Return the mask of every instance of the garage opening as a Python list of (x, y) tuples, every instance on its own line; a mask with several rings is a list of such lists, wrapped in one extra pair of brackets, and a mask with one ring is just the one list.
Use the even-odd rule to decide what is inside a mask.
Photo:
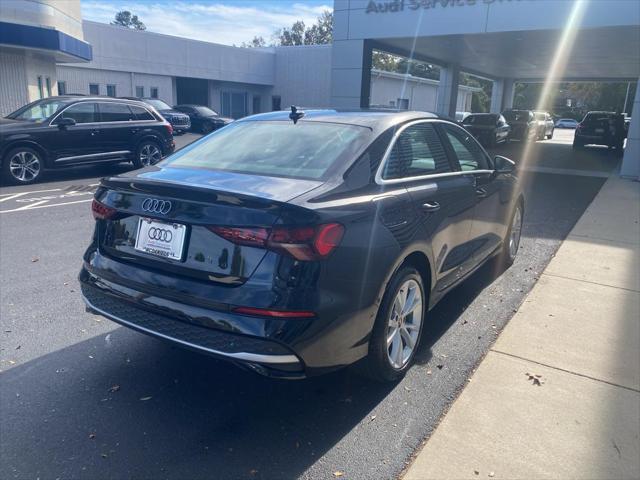
[(177, 104), (195, 104), (209, 106), (209, 97), (208, 80), (182, 77), (176, 77), (176, 84)]

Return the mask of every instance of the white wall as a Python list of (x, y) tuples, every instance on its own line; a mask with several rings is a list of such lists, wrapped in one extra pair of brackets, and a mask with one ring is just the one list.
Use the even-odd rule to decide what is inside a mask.
[(281, 104), (283, 109), (287, 109), (291, 105), (320, 108), (330, 107), (331, 44), (330, 45), (277, 47), (275, 51), (275, 82), (273, 94), (281, 96)]
[(0, 71), (2, 79), (0, 82), (0, 116), (5, 116), (28, 102), (27, 81), (25, 67), (25, 55), (16, 51), (5, 49), (0, 49)]
[(0, 0), (0, 21), (33, 26), (53, 28), (81, 40), (83, 39), (83, 35), (81, 19), (81, 11), (80, 0)]

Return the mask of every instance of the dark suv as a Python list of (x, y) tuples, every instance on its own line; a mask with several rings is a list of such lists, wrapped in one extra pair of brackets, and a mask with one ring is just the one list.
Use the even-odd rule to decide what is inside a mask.
[(170, 122), (176, 135), (180, 135), (185, 133), (191, 129), (191, 121), (190, 116), (173, 108), (163, 101), (155, 98), (142, 98), (141, 100), (154, 108), (169, 122)]
[(87, 308), (135, 330), (241, 364), (266, 375), (295, 378), (325, 372), (364, 359), (363, 369), (379, 380), (396, 380), (410, 368), (431, 308), (448, 292), (494, 256), (505, 266), (516, 260), (525, 205), (511, 161), (502, 157), (491, 158), (470, 134), (453, 122), (425, 112), (292, 111), (244, 117), (209, 135), (153, 167), (101, 180), (91, 208), (96, 221), (93, 238), (85, 254), (80, 280)]
[(3, 179), (11, 183), (26, 184), (34, 182), (39, 179), (45, 169), (51, 169), (98, 163), (129, 161), (137, 167), (153, 164), (175, 150), (171, 125), (152, 108), (142, 102), (101, 97), (59, 96), (40, 100), (27, 105), (0, 120), (0, 155)]
[(596, 111), (592, 111), (587, 113), (583, 120), (577, 126), (574, 138), (573, 145), (573, 149), (580, 149), (587, 145), (605, 145), (611, 149), (615, 148), (620, 157), (623, 153), (624, 140), (627, 135), (627, 130), (625, 127), (625, 120), (623, 115), (614, 112)]
[(509, 139), (514, 139), (522, 141), (535, 141), (538, 136), (538, 124), (532, 111), (528, 110), (517, 110), (511, 109), (503, 112), (503, 116), (511, 127), (510, 135)]

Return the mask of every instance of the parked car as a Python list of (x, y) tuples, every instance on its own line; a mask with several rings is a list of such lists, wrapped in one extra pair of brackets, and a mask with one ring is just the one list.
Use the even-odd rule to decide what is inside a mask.
[(532, 111), (528, 110), (515, 110), (511, 109), (504, 112), (502, 114), (511, 127), (510, 139), (515, 139), (523, 141), (534, 141), (537, 137), (537, 132), (538, 124)]
[(307, 112), (292, 109), (291, 113), (279, 111), (242, 118), (150, 168), (101, 180), (91, 207), (97, 224), (79, 276), (86, 308), (132, 329), (240, 364), (262, 374), (283, 378), (299, 378), (333, 370), (363, 359), (363, 368), (374, 378), (390, 381), (403, 376), (413, 361), (429, 311), (447, 293), (493, 256), (508, 266), (516, 259), (525, 204), (510, 159), (489, 156), (472, 135), (455, 123), (425, 112), (389, 112), (316, 110)]
[(235, 120), (231, 118), (220, 117), (218, 113), (208, 107), (199, 105), (184, 104), (175, 106), (174, 109), (186, 114), (189, 116), (192, 130), (207, 134), (220, 128)]
[(99, 163), (129, 161), (137, 168), (155, 163), (175, 149), (171, 125), (154, 110), (143, 102), (103, 97), (58, 96), (36, 101), (21, 108), (0, 120), (0, 158), (2, 162), (2, 178), (9, 182), (19, 184), (33, 183), (39, 179), (45, 169), (54, 169)]
[(480, 114), (472, 114), (466, 117), (463, 122), (463, 126), (477, 138), (484, 147), (493, 147), (497, 144), (507, 142), (509, 137), (510, 129), (509, 125), (501, 114), (485, 113)]
[(556, 122), (555, 127), (558, 128), (564, 128), (573, 129), (577, 128), (578, 124), (578, 123), (575, 119), (565, 118), (561, 118)]
[(174, 134), (180, 135), (185, 133), (191, 129), (191, 121), (188, 115), (173, 108), (163, 101), (155, 98), (141, 98), (140, 100), (152, 106), (169, 122), (170, 122), (174, 130)]
[(460, 111), (456, 111), (455, 116), (456, 121), (461, 122), (463, 122), (465, 118), (469, 115), (471, 115), (471, 112)]
[(555, 124), (551, 115), (547, 112), (541, 112), (537, 111), (534, 114), (538, 125), (537, 136), (537, 140), (549, 139), (553, 138)]
[(599, 111), (592, 111), (587, 113), (576, 129), (573, 142), (573, 148), (578, 149), (582, 148), (586, 145), (605, 145), (611, 149), (615, 148), (620, 156), (623, 152), (624, 140), (627, 134), (627, 131), (624, 124), (624, 119), (623, 115), (613, 112)]

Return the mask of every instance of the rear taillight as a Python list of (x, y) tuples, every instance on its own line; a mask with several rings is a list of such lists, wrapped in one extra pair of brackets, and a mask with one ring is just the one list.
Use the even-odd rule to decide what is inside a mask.
[(99, 220), (111, 219), (116, 215), (117, 211), (116, 209), (107, 206), (94, 199), (92, 202), (91, 208), (94, 219)]
[(169, 123), (168, 122), (165, 126), (169, 135), (173, 135), (173, 128), (171, 124)]
[(232, 309), (233, 312), (245, 315), (259, 316), (277, 318), (310, 318), (315, 317), (315, 313), (308, 311), (291, 311), (266, 309), (249, 307), (237, 307)]
[(344, 233), (344, 227), (336, 222), (312, 227), (275, 227), (271, 229), (266, 228), (236, 227), (224, 227), (214, 226), (208, 227), (211, 231), (236, 244), (263, 248), (286, 253), (299, 260), (315, 260), (326, 258), (339, 244)]

